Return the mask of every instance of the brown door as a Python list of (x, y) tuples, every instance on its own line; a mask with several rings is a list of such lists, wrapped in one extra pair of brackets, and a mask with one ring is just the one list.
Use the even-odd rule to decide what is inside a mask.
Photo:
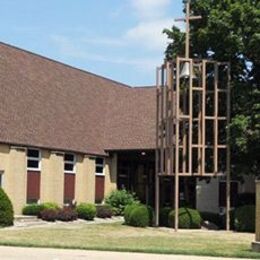
[(75, 198), (75, 174), (65, 173), (64, 180), (64, 203), (71, 203)]
[(95, 181), (96, 179), (95, 184), (95, 203), (101, 203), (103, 201), (104, 197), (104, 190), (105, 180), (105, 176), (96, 176)]
[(27, 174), (27, 203), (32, 203), (37, 202), (40, 198), (40, 175), (41, 175), (39, 171), (28, 171)]

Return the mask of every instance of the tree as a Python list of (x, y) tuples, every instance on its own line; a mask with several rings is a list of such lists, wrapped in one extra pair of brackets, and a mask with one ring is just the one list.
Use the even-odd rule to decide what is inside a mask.
[[(232, 95), (232, 120), (230, 126), (231, 132), (232, 164), (232, 172), (237, 175), (242, 174), (249, 174), (260, 175), (260, 69), (260, 0), (191, 0), (191, 9), (194, 15), (201, 15), (202, 19), (191, 23), (191, 53), (192, 57), (213, 59), (221, 61), (229, 61), (231, 65)], [(184, 56), (184, 33), (180, 31), (177, 27), (174, 26), (170, 29), (164, 29), (164, 32), (171, 41), (167, 47), (165, 54), (167, 59), (175, 58), (177, 55)]]

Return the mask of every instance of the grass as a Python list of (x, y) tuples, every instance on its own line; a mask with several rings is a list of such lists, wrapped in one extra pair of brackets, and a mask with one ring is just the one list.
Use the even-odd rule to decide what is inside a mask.
[(254, 234), (217, 231), (193, 231), (189, 230), (176, 233), (171, 229), (146, 228), (144, 229), (125, 226), (120, 223), (113, 224), (100, 224), (96, 225), (72, 224), (68, 225), (60, 224), (38, 228), (11, 229), (13, 228), (0, 229), (0, 245), (36, 247), (68, 248), (73, 249), (103, 250), (114, 251), (142, 252), (149, 253), (176, 254), (228, 257), (260, 258), (260, 253), (251, 252), (251, 243), (254, 238)]

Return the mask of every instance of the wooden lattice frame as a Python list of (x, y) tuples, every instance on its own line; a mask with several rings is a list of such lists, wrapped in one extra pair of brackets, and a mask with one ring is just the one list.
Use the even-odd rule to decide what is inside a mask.
[[(222, 176), (226, 176), (227, 180), (227, 229), (229, 229), (230, 189), (230, 149), (228, 144), (229, 134), (229, 130), (227, 126), (230, 121), (230, 64), (226, 63), (209, 60), (197, 60), (177, 57), (176, 61), (166, 61), (161, 67), (157, 68), (157, 92), (156, 157), (156, 225), (159, 221), (159, 176), (175, 176), (175, 228), (177, 231), (178, 223), (179, 176), (198, 176), (203, 177)], [(183, 79), (180, 74), (185, 63), (188, 64), (190, 72), (196, 70), (195, 77), (192, 72), (189, 77)], [(220, 158), (223, 158), (222, 153), (225, 153), (225, 162), (221, 163)], [(212, 162), (210, 165), (210, 157), (207, 152), (212, 153)], [(212, 129), (207, 128), (209, 123), (212, 125)], [(225, 138), (219, 138), (225, 133)], [(225, 127), (223, 132), (223, 122)], [(197, 98), (196, 102), (193, 101)]]

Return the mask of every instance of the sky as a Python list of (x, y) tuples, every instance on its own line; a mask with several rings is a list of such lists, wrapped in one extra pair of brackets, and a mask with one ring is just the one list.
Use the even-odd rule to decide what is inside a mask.
[(0, 0), (0, 41), (7, 43), (91, 72), (133, 86), (149, 86), (155, 84), (155, 68), (162, 63), (168, 40), (162, 33), (163, 28), (169, 28), (174, 24), (182, 28), (182, 24), (174, 22), (174, 18), (182, 17), (182, 0)]

